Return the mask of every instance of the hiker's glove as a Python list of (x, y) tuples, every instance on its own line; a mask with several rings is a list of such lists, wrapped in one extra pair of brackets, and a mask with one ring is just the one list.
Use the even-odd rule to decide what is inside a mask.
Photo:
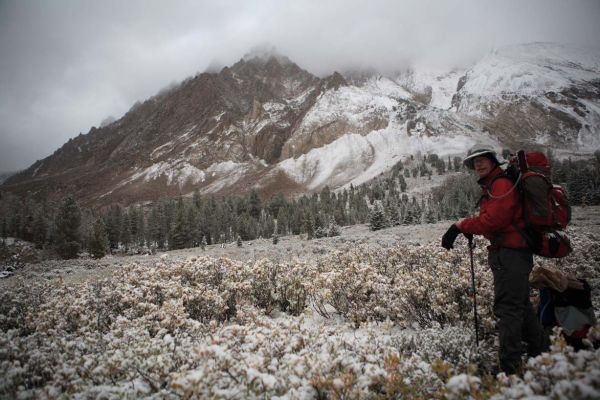
[(464, 233), (462, 234), (466, 237), (468, 241), (472, 241), (473, 239), (473, 234), (469, 233)]
[(442, 239), (442, 247), (443, 247), (448, 250), (452, 249), (455, 241), (458, 235), (461, 233), (458, 227), (454, 224), (451, 225), (451, 226), (443, 236)]

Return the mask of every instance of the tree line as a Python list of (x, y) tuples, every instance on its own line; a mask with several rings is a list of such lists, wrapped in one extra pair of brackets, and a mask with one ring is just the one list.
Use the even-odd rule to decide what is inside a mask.
[[(278, 194), (269, 199), (261, 199), (255, 190), (244, 196), (203, 196), (196, 190), (192, 196), (160, 200), (151, 205), (113, 206), (103, 209), (80, 208), (72, 197), (56, 202), (36, 199), (32, 196), (21, 197), (0, 192), (0, 237), (15, 237), (32, 242), (39, 248), (52, 249), (62, 258), (74, 258), (82, 249), (97, 257), (101, 257), (107, 252), (137, 251), (141, 249), (177, 249), (251, 240), (258, 238), (272, 238), (276, 245), (279, 236), (304, 234), (307, 239), (339, 235), (341, 226), (369, 223), (372, 230), (403, 224), (433, 223), (442, 220), (452, 220), (472, 214), (481, 193), (472, 175), (464, 171), (460, 157), (444, 160), (434, 154), (412, 156), (404, 162), (399, 162), (388, 172), (365, 184), (349, 187), (335, 192), (326, 187), (319, 192), (293, 199)], [(572, 205), (600, 204), (600, 151), (590, 160), (557, 160), (550, 153), (553, 181), (566, 186)], [(411, 186), (450, 172), (452, 176), (445, 177), (444, 183), (424, 195), (408, 195), (407, 190)]]

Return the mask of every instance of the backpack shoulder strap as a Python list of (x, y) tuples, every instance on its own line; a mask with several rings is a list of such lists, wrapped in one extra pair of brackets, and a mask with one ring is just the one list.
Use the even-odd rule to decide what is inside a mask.
[[(501, 199), (511, 194), (517, 187), (520, 182), (522, 174), (519, 174), (516, 180), (514, 179), (505, 171), (500, 174), (494, 177), (487, 188), (487, 195), (492, 199)], [(510, 190), (506, 193), (502, 195), (498, 196), (494, 196), (491, 192), (492, 187), (494, 183), (498, 180), (504, 178), (505, 178), (514, 183)]]

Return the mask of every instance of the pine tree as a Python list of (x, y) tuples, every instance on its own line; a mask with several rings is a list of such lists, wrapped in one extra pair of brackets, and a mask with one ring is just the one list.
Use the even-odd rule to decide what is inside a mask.
[(371, 230), (374, 231), (382, 229), (385, 227), (385, 215), (380, 203), (378, 201), (371, 212), (369, 219), (369, 225)]
[(101, 258), (105, 256), (108, 248), (109, 248), (109, 243), (105, 225), (102, 219), (98, 218), (94, 224), (92, 237), (90, 241), (89, 248), (90, 255), (94, 258)]
[(81, 212), (75, 201), (72, 197), (67, 197), (64, 201), (56, 217), (57, 238), (56, 247), (57, 253), (64, 259), (76, 258), (80, 249), (80, 240), (81, 240), (79, 231), (81, 220)]
[(3, 217), (1, 221), (0, 228), (0, 236), (3, 240), (4, 239), (8, 237), (8, 225), (6, 220), (7, 219)]
[(430, 205), (427, 209), (425, 216), (425, 222), (428, 223), (428, 224), (437, 222), (436, 213), (433, 207)]
[(110, 249), (117, 249), (118, 247), (121, 234), (122, 216), (122, 212), (121, 207), (117, 205), (112, 207), (107, 218), (106, 223), (106, 227), (109, 241)]
[(181, 195), (178, 200), (177, 206), (176, 217), (175, 223), (170, 233), (169, 238), (169, 245), (170, 249), (183, 249), (189, 241), (189, 233), (187, 230), (186, 222), (184, 218), (184, 204)]
[(314, 236), (314, 221), (311, 214), (310, 213), (306, 213), (308, 214), (305, 214), (304, 223), (304, 230), (307, 234), (307, 240), (312, 240)]
[(165, 240), (166, 236), (163, 227), (162, 218), (163, 220), (162, 209), (159, 205), (155, 205), (152, 209), (149, 218), (148, 222), (149, 228), (149, 242), (153, 242), (156, 246), (156, 247), (160, 249), (164, 248)]
[(206, 250), (207, 243), (206, 236), (203, 235), (202, 238), (200, 245), (202, 250)]
[(120, 242), (124, 247), (127, 252), (128, 249), (131, 242), (132, 233), (131, 232), (131, 224), (129, 214), (128, 212), (125, 212), (122, 217), (121, 223), (120, 234), (121, 232), (120, 238)]
[(136, 241), (139, 246), (145, 246), (146, 242), (145, 237), (146, 239), (146, 225), (145, 221), (144, 214), (142, 207), (140, 205), (140, 208), (137, 214), (138, 218), (137, 219), (137, 224), (136, 222), (137, 228), (136, 227), (137, 234)]
[(202, 234), (198, 220), (199, 220), (197, 209), (193, 205), (187, 208), (186, 224), (186, 228), (189, 234), (189, 242), (185, 247), (196, 247), (201, 243)]
[(335, 222), (337, 221), (332, 217), (330, 217), (328, 231), (327, 236), (330, 237), (340, 236), (341, 232), (339, 225)]
[(388, 214), (391, 227), (392, 226), (397, 226), (401, 224), (401, 219), (397, 204), (393, 203), (391, 203), (388, 208)]
[(462, 165), (462, 161), (460, 157), (456, 157), (456, 155), (453, 160), (454, 169), (456, 172), (460, 171), (461, 168), (463, 164)]
[(48, 223), (44, 214), (40, 207), (36, 212), (34, 217), (33, 228), (33, 241), (35, 245), (38, 249), (41, 249), (47, 241), (48, 229)]
[(238, 235), (236, 241), (238, 247), (242, 247), (243, 244), (242, 239), (240, 235)]
[(260, 215), (261, 211), (261, 202), (259, 197), (256, 191), (252, 190), (249, 197), (248, 204), (248, 211), (251, 217), (258, 219)]
[(325, 218), (321, 215), (317, 214), (315, 218), (315, 222), (314, 237), (316, 238), (320, 238), (327, 237), (328, 230), (326, 224)]

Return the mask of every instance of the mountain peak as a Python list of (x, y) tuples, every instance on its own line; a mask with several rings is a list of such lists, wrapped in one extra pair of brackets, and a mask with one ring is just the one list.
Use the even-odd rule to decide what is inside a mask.
[(292, 63), (289, 58), (279, 53), (277, 49), (273, 46), (267, 46), (259, 46), (254, 48), (249, 52), (244, 55), (241, 60), (245, 62), (250, 62), (258, 64), (266, 64), (274, 60), (279, 63), (283, 65), (290, 63)]

